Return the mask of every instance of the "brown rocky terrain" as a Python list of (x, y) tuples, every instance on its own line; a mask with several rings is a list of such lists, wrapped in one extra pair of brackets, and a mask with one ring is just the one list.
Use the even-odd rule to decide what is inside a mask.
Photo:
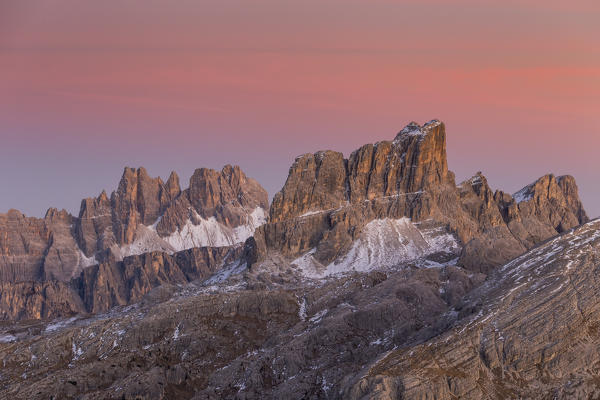
[(600, 221), (596, 220), (541, 245), (505, 265), (483, 285), (465, 297), (456, 311), (466, 315), (456, 326), (438, 337), (389, 352), (380, 360), (369, 367), (367, 372), (344, 392), (347, 398), (390, 398), (423, 399), (485, 398), (496, 399), (510, 398), (547, 399), (595, 398), (600, 395), (598, 384), (600, 309), (598, 299), (599, 286), (597, 277), (600, 266)]
[(226, 166), (222, 171), (196, 169), (188, 188), (182, 190), (174, 172), (167, 181), (149, 177), (145, 169), (126, 169), (116, 192), (83, 200), (79, 217), (50, 209), (44, 219), (27, 218), (15, 210), (0, 216), (0, 315), (1, 399), (153, 399), (482, 398), (597, 397), (596, 306), (596, 268), (600, 263), (600, 222), (588, 222), (573, 177), (546, 175), (513, 195), (491, 189), (481, 172), (457, 185), (446, 161), (445, 125), (435, 120), (422, 126), (411, 122), (392, 140), (363, 146), (345, 159), (341, 152), (323, 151), (296, 158), (283, 189), (274, 196), (267, 218), (268, 199), (264, 190), (237, 167)]
[(108, 314), (45, 323), (25, 322), (2, 329), (0, 351), (5, 367), (0, 378), (0, 395), (17, 399), (73, 398), (86, 399), (156, 399), (373, 398), (501, 399), (506, 398), (593, 398), (597, 395), (598, 333), (597, 270), (600, 263), (600, 222), (594, 221), (545, 242), (498, 269), (481, 285), (484, 276), (453, 266), (423, 268), (409, 264), (390, 269), (340, 275), (316, 281), (307, 281), (292, 267), (265, 264), (222, 281), (176, 287), (164, 285), (151, 290), (137, 305), (113, 309)]
[[(351, 274), (309, 284), (294, 269), (263, 266), (260, 270), (246, 271), (220, 283), (216, 281), (182, 286), (163, 285), (152, 290), (133, 306), (114, 308), (107, 314), (56, 321), (49, 323), (24, 321), (0, 332), (0, 355), (5, 361), (6, 373), (0, 374), (0, 396), (34, 399), (57, 398), (105, 399), (134, 398), (319, 398), (335, 396), (338, 381), (356, 373), (364, 363), (375, 361), (381, 352), (405, 341), (410, 333), (422, 330), (437, 332), (453, 320), (439, 317), (483, 279), (483, 274), (470, 275), (456, 267), (426, 269), (412, 268)], [(392, 335), (391, 339), (382, 340), (386, 334)]]

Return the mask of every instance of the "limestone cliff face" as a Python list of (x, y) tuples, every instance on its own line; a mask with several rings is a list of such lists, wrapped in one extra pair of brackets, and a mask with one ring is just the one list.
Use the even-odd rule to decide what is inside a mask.
[(270, 222), (277, 222), (314, 211), (321, 211), (336, 208), (348, 202), (347, 177), (347, 162), (341, 153), (330, 151), (325, 151), (312, 154), (306, 154), (297, 158), (289, 171), (288, 178), (282, 190), (274, 196), (270, 214)]
[(422, 127), (413, 122), (399, 132), (393, 142), (379, 142), (374, 145), (366, 145), (352, 153), (348, 161), (348, 176), (350, 202), (355, 203), (380, 197), (419, 192), (435, 186), (453, 182), (453, 176), (448, 173), (446, 154), (445, 125), (441, 122), (434, 120), (429, 122)]
[(87, 256), (91, 256), (101, 249), (109, 247), (116, 243), (116, 239), (112, 229), (112, 209), (110, 201), (105, 191), (103, 191), (98, 198), (87, 198), (82, 200), (79, 215), (78, 222), (75, 229), (75, 234), (78, 242), (82, 250)]
[(90, 198), (82, 200), (79, 217), (76, 222), (75, 230), (79, 244), (86, 256), (91, 257), (97, 253), (115, 246), (119, 246), (134, 243), (139, 225), (151, 225), (160, 217), (180, 192), (177, 175), (173, 172), (165, 185), (159, 177), (152, 179), (144, 168), (125, 168), (117, 190), (110, 196), (110, 200), (104, 191), (98, 198)]
[(58, 280), (59, 281), (66, 281), (78, 274), (81, 269), (85, 266), (82, 259), (82, 255), (77, 246), (73, 233), (72, 226), (75, 219), (65, 210), (59, 211), (53, 208), (48, 210), (44, 219), (44, 223), (47, 227), (49, 232), (47, 245), (44, 256), (42, 269), (44, 281)]
[(121, 244), (128, 244), (133, 243), (138, 224), (149, 225), (154, 223), (172, 201), (170, 194), (160, 178), (150, 178), (144, 168), (134, 169), (126, 167), (117, 190), (111, 197), (113, 229), (117, 242)]
[(3, 266), (0, 270), (1, 281), (32, 280), (39, 279), (42, 274), (41, 271), (44, 253), (48, 243), (49, 233), (44, 221), (36, 218), (29, 218), (22, 214), (16, 210), (10, 210), (5, 214), (0, 214), (0, 248)]
[(481, 172), (457, 186), (453, 173), (448, 170), (446, 154), (446, 134), (443, 122), (433, 120), (421, 126), (413, 122), (400, 131), (394, 140), (365, 145), (351, 154), (347, 161), (340, 152), (323, 151), (298, 157), (290, 168), (288, 178), (282, 190), (275, 195), (271, 208), (269, 223), (259, 229), (253, 240), (259, 258), (269, 252), (278, 252), (289, 258), (294, 258), (314, 249), (314, 258), (325, 265), (345, 254), (367, 223), (375, 219), (408, 217), (415, 222), (433, 220), (443, 225), (461, 241), (464, 248), (460, 260), (460, 264), (472, 270), (486, 272), (525, 251), (541, 241), (587, 221), (587, 217), (579, 199), (575, 182), (572, 177), (545, 176), (513, 196), (499, 191), (493, 192)]
[(543, 241), (589, 220), (581, 204), (574, 178), (567, 176), (556, 178), (552, 175), (547, 175), (527, 186), (512, 196), (500, 191), (492, 192), (483, 176), (479, 173), (468, 181), (464, 182), (460, 187), (460, 201), (472, 219), (478, 222), (478, 229), (470, 240), (466, 241), (460, 261), (463, 266), (469, 269), (484, 272), (515, 257)]
[(327, 151), (302, 155), (296, 159), (289, 172), (288, 178), (282, 190), (275, 195), (270, 213), (270, 222), (278, 222), (312, 212), (319, 212), (365, 201), (403, 195), (417, 194), (428, 189), (454, 182), (454, 176), (448, 172), (445, 143), (445, 128), (443, 123), (433, 120), (421, 127), (413, 122), (403, 129), (393, 141), (385, 141), (366, 145), (353, 152), (347, 161), (340, 152)]
[(39, 281), (56, 279), (61, 280), (67, 280), (78, 273), (81, 267), (81, 258), (71, 230), (74, 218), (64, 210), (49, 209), (44, 219), (27, 217), (16, 210), (11, 210), (6, 214), (0, 214), (0, 282)]

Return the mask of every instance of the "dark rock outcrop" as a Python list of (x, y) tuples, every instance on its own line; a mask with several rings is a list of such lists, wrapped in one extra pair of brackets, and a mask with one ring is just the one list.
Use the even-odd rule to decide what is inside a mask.
[(78, 291), (88, 312), (94, 313), (106, 311), (113, 307), (131, 304), (139, 301), (154, 288), (162, 285), (177, 284), (184, 284), (195, 280), (209, 277), (229, 262), (235, 262), (240, 256), (243, 250), (241, 246), (231, 248), (226, 247), (210, 248), (194, 248), (170, 255), (159, 252), (152, 252), (128, 257), (121, 261), (109, 261), (84, 269), (79, 277), (71, 282), (71, 286)]

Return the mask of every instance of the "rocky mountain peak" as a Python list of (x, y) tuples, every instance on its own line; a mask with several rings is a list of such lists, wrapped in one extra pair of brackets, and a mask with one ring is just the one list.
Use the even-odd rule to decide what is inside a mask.
[(203, 218), (215, 217), (219, 222), (223, 222), (229, 225), (239, 225), (245, 217), (238, 212), (241, 208), (250, 211), (258, 207), (264, 210), (268, 209), (268, 194), (255, 180), (246, 176), (239, 166), (226, 165), (221, 171), (205, 168), (197, 169), (190, 179), (190, 185), (186, 193), (187, 199), (196, 212)]
[(312, 154), (305, 154), (296, 158), (289, 171), (288, 177), (282, 190), (275, 195), (271, 207), (270, 216), (272, 223), (292, 217), (302, 215), (308, 212), (324, 210), (338, 207), (348, 201), (347, 184), (348, 179), (345, 160), (342, 153), (331, 151), (322, 151)]
[(416, 122), (412, 121), (401, 130), (397, 135), (393, 141), (398, 141), (406, 139), (408, 137), (412, 137), (416, 136), (421, 137), (427, 136), (433, 129), (444, 124), (440, 121), (435, 119), (426, 123), (422, 126)]
[(151, 178), (148, 174), (145, 168), (141, 167), (137, 169), (126, 167), (117, 190), (111, 195), (111, 204), (114, 211), (114, 216), (115, 226), (113, 231), (118, 242), (128, 244), (133, 242), (136, 230), (139, 224), (148, 225), (154, 223), (164, 210), (171, 199), (160, 178)]
[(175, 199), (181, 192), (179, 177), (175, 171), (172, 171), (170, 174), (168, 179), (165, 185), (166, 190), (171, 199)]
[(107, 191), (103, 190), (102, 191), (99, 196), (98, 199), (100, 202), (107, 202), (109, 201), (109, 197), (106, 192)]
[(559, 232), (589, 221), (588, 217), (579, 198), (577, 186), (573, 177), (567, 176), (556, 177), (552, 174), (547, 174), (514, 194), (513, 197), (518, 206), (520, 212), (524, 218), (533, 217), (543, 220), (550, 224)]
[(412, 122), (402, 129), (393, 141), (385, 141), (365, 145), (353, 152), (347, 160), (337, 151), (322, 151), (297, 157), (290, 169), (288, 177), (282, 190), (275, 195), (270, 214), (272, 223), (314, 212), (337, 208), (350, 203), (358, 203), (383, 197), (398, 196), (402, 194), (422, 192), (428, 188), (442, 184), (453, 183), (453, 175), (449, 174), (447, 164), (445, 126), (441, 121), (433, 120), (422, 126)]
[(67, 211), (63, 209), (59, 210), (56, 208), (49, 208), (46, 212), (44, 219), (48, 221), (53, 221), (57, 220), (68, 221), (70, 222), (72, 218), (71, 214)]
[(345, 159), (342, 154), (334, 151), (322, 151), (297, 157), (290, 168), (288, 177), (281, 191), (274, 196), (269, 221), (255, 236), (258, 259), (272, 249), (290, 258), (305, 257), (311, 265), (334, 266), (333, 262), (348, 253), (359, 240), (370, 242), (368, 226), (396, 224), (404, 218), (421, 227), (425, 222), (441, 224), (440, 231), (456, 236), (461, 248), (459, 264), (468, 269), (487, 273), (497, 266), (548, 238), (587, 221), (572, 177), (558, 178), (548, 174), (513, 196), (500, 191), (493, 192), (481, 171), (457, 187), (452, 173), (447, 166), (445, 125), (441, 121), (433, 120), (421, 126), (413, 122), (400, 131), (393, 141), (383, 141), (362, 146)]

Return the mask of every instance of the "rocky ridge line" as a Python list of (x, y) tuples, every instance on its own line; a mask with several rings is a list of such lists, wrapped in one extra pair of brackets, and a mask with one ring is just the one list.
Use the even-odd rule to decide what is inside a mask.
[(463, 248), (458, 264), (466, 268), (486, 273), (542, 241), (589, 220), (579, 198), (575, 180), (569, 176), (556, 178), (552, 175), (545, 176), (526, 188), (527, 196), (514, 198), (509, 194), (499, 191), (493, 192), (481, 172), (457, 186), (453, 174), (447, 167), (445, 125), (434, 119), (422, 126), (412, 123), (400, 131), (394, 140), (365, 145), (354, 151), (347, 160), (339, 152), (325, 151), (299, 156), (290, 168), (288, 178), (282, 190), (275, 195), (270, 210), (268, 223), (257, 230), (249, 244), (255, 248), (255, 263), (264, 260), (274, 253), (281, 254), (291, 261), (308, 253), (321, 265), (329, 265), (349, 251), (369, 222), (376, 220), (409, 218), (414, 223), (432, 221), (457, 238)]

